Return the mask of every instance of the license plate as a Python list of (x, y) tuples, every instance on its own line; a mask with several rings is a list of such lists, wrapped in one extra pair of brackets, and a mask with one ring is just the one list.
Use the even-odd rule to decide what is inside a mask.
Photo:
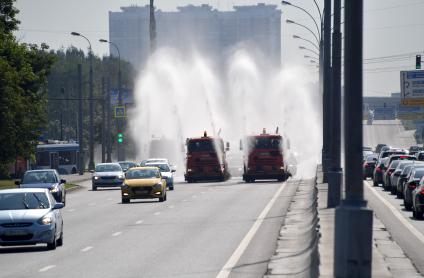
[(7, 236), (20, 236), (27, 235), (27, 232), (26, 231), (14, 230), (12, 231), (6, 231), (4, 234)]
[(148, 190), (146, 189), (137, 189), (134, 191), (138, 194), (144, 194), (148, 193)]

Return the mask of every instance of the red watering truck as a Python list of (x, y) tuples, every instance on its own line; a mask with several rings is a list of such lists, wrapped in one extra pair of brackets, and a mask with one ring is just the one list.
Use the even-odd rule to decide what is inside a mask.
[(226, 153), (229, 149), (229, 142), (225, 149), (222, 138), (208, 136), (206, 132), (205, 132), (203, 137), (191, 138), (187, 138), (186, 143), (187, 148), (185, 180), (189, 183), (204, 180), (215, 180), (224, 181), (230, 178), (228, 167), (226, 159)]
[(278, 132), (278, 127), (275, 134), (267, 134), (264, 128), (262, 134), (247, 136), (241, 142), (240, 149), (244, 150), (244, 169), (243, 180), (247, 182), (253, 182), (257, 179), (276, 179), (279, 181), (285, 181), (290, 175), (284, 161), (283, 152), (283, 138)]

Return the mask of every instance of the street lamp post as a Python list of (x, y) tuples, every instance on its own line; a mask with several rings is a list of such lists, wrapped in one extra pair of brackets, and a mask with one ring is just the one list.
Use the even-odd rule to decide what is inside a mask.
[(372, 246), (373, 212), (367, 207), (367, 203), (364, 199), (364, 186), (362, 178), (362, 159), (363, 135), (362, 118), (363, 68), (363, 0), (345, 0), (345, 26), (344, 55), (345, 59), (344, 68), (344, 84), (345, 88), (344, 101), (344, 107), (345, 115), (344, 120), (345, 132), (345, 179), (346, 185), (345, 198), (336, 209), (335, 222), (334, 277), (371, 277), (372, 263)]
[(88, 166), (89, 170), (94, 170), (94, 116), (94, 112), (93, 93), (94, 89), (93, 78), (93, 56), (91, 43), (89, 39), (83, 35), (77, 32), (71, 32), (71, 35), (83, 37), (88, 43), (89, 45), (89, 57), (90, 61), (89, 80), (89, 164)]
[[(118, 106), (122, 106), (123, 105), (122, 96), (122, 83), (121, 62), (121, 57), (119, 48), (117, 44), (112, 42), (105, 39), (100, 39), (99, 41), (103, 43), (108, 43), (113, 46), (116, 50), (118, 55)], [(122, 161), (125, 160), (125, 151), (123, 147), (122, 149), (122, 144), (118, 142), (117, 147), (117, 157), (118, 161)], [(116, 120), (118, 132), (122, 132), (123, 127), (123, 123), (121, 119), (117, 118)]]
[(308, 51), (318, 56), (319, 56), (319, 53), (311, 49), (304, 46), (299, 46), (299, 49), (303, 50)]
[(300, 36), (297, 35), (293, 35), (293, 38), (296, 39), (302, 40), (309, 43), (310, 44), (316, 49), (319, 51), (320, 51), (320, 49), (318, 45), (312, 41), (304, 38)]
[(286, 23), (289, 24), (293, 24), (301, 27), (307, 30), (308, 31), (313, 35), (317, 42), (318, 45), (319, 43), (319, 34), (318, 32), (318, 36), (311, 29), (304, 25), (298, 23), (292, 20), (286, 20)]
[(328, 172), (328, 190), (327, 207), (332, 208), (336, 207), (340, 204), (343, 175), (341, 167), (341, 43), (342, 39), (341, 30), (341, 0), (334, 0), (333, 32), (333, 39), (332, 48), (333, 52), (332, 59), (332, 96), (333, 108), (331, 112), (332, 125), (330, 130), (332, 141), (330, 146), (331, 150), (331, 157), (330, 168)]

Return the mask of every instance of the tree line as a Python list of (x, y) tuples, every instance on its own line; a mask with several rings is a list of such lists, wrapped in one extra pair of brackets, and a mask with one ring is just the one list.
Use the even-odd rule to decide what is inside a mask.
[[(66, 140), (77, 139), (77, 125), (78, 105), (77, 101), (79, 81), (77, 74), (78, 63), (82, 65), (83, 84), (83, 98), (88, 99), (89, 57), (81, 50), (72, 47), (56, 51), (50, 50), (46, 44), (37, 45), (18, 42), (13, 33), (19, 28), (19, 22), (16, 17), (19, 11), (14, 7), (15, 0), (0, 0), (0, 164), (0, 177), (7, 177), (10, 165), (14, 163), (17, 157), (22, 157), (28, 159), (34, 159), (35, 147), (41, 139), (61, 139)], [(118, 80), (118, 59), (113, 57), (103, 57), (93, 56), (94, 78), (94, 99), (102, 98), (104, 88), (102, 80), (112, 88), (116, 88)], [(134, 70), (128, 62), (121, 62), (122, 80), (122, 88), (133, 88)], [(101, 142), (101, 111), (102, 101), (95, 101), (95, 142)], [(84, 100), (83, 112), (84, 116), (84, 138), (88, 138), (88, 100)]]

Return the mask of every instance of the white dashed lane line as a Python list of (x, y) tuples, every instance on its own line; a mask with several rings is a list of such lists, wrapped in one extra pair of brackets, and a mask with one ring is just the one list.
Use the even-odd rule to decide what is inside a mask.
[(114, 232), (116, 233), (112, 234), (112, 237), (114, 237), (118, 236), (122, 234), (122, 232), (118, 231), (120, 232)]
[(67, 212), (74, 212), (76, 210), (74, 209), (68, 209)]
[(156, 216), (160, 214), (162, 212), (155, 212), (154, 215)]
[(53, 265), (50, 265), (45, 267), (40, 269), (39, 272), (45, 272), (57, 266)]
[(81, 248), (81, 252), (86, 252), (94, 248), (91, 246), (87, 246), (89, 247), (86, 247), (82, 249)]
[(134, 223), (137, 225), (142, 224), (144, 221), (143, 220), (139, 220)]
[(171, 209), (175, 207), (174, 205), (169, 205), (168, 208)]

